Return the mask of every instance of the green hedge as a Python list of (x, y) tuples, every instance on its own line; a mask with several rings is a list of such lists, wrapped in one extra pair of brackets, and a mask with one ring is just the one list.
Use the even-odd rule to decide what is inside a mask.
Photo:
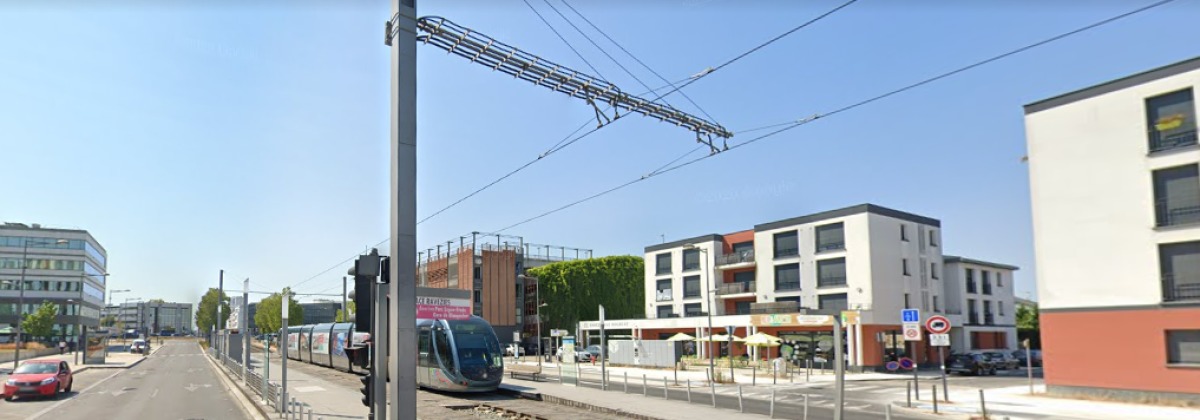
[(644, 262), (641, 257), (629, 256), (606, 257), (556, 263), (528, 270), (529, 274), (540, 279), (540, 299), (548, 305), (540, 310), (544, 321), (543, 334), (548, 336), (550, 328), (566, 329), (573, 332), (578, 321), (599, 320), (598, 305), (604, 305), (607, 319), (645, 318), (644, 301)]

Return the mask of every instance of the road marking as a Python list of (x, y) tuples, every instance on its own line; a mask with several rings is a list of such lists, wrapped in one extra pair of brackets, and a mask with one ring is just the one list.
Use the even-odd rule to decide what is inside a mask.
[(307, 386), (305, 387), (297, 387), (293, 389), (296, 392), (303, 393), (316, 392), (325, 391), (325, 389), (319, 386)]
[(193, 392), (200, 388), (196, 385), (191, 383), (189, 383), (189, 385), (185, 387), (184, 388), (190, 392)]
[(127, 388), (127, 387), (116, 391), (112, 391), (111, 394), (115, 397), (116, 397), (124, 393), (126, 393), (134, 389), (135, 388)]
[(153, 392), (151, 396), (152, 399), (156, 397), (159, 392), (159, 390), (157, 387)]
[[(34, 420), (47, 413), (51, 412), (62, 405), (73, 400), (73, 397), (56, 403), (30, 416), (28, 420)], [(124, 370), (119, 370), (111, 374), (79, 392), (79, 394), (83, 394), (108, 380), (109, 379), (120, 374)]]

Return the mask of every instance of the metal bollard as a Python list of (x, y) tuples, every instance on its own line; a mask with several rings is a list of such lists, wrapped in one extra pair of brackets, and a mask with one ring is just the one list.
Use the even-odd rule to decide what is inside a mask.
[(628, 394), (628, 376), (627, 372), (623, 373), (624, 380), (623, 378), (624, 384), (624, 393)]
[(669, 399), (668, 388), (668, 384), (667, 377), (663, 376), (664, 393), (663, 398), (665, 399)]
[(314, 411), (312, 407), (309, 407), (308, 412), (308, 420), (313, 420), (313, 411)]
[(563, 384), (564, 382), (563, 368), (560, 364), (559, 369), (559, 374), (560, 384)]
[(776, 389), (772, 387), (771, 392), (769, 413), (770, 419), (774, 419), (775, 411), (775, 399)]
[(932, 394), (933, 412), (934, 414), (938, 414), (938, 406), (937, 389), (937, 385), (933, 385), (932, 388)]
[(687, 401), (690, 403), (692, 402), (691, 391), (691, 386), (690, 379), (686, 380), (686, 387), (687, 392), (686, 393), (687, 397)]
[(889, 405), (891, 404), (885, 405), (885, 420), (891, 420), (891, 405)]
[(984, 391), (985, 390), (981, 389), (979, 391), (980, 398), (981, 412), (984, 419), (987, 419), (988, 417), (985, 400)]
[(645, 374), (643, 374), (643, 395), (644, 397), (648, 396), (647, 378)]
[(906, 404), (908, 408), (912, 408), (912, 392), (911, 388), (912, 386), (912, 382), (910, 381), (906, 381), (906, 398), (907, 404)]
[(803, 419), (808, 420), (809, 402), (809, 395), (807, 394), (803, 394), (804, 396), (803, 418)]
[(772, 382), (773, 384), (777, 384), (777, 374), (778, 372), (773, 369), (772, 372)]
[(746, 411), (745, 406), (743, 406), (742, 401), (742, 385), (738, 385), (738, 413), (745, 413)]

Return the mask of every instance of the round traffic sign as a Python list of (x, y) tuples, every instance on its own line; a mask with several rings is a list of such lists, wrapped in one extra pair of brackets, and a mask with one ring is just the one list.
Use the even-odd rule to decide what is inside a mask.
[(912, 369), (915, 367), (915, 363), (912, 359), (905, 357), (899, 359), (899, 364), (901, 368), (906, 369)]
[(927, 330), (932, 334), (944, 334), (949, 332), (951, 328), (951, 323), (946, 317), (939, 315), (935, 315), (927, 318), (925, 325)]
[(889, 361), (891, 362), (887, 362), (885, 366), (888, 371), (895, 371), (899, 369), (901, 364), (895, 361)]
[(915, 339), (919, 337), (919, 329), (907, 329), (909, 330), (905, 330), (905, 334), (906, 338), (911, 339)]

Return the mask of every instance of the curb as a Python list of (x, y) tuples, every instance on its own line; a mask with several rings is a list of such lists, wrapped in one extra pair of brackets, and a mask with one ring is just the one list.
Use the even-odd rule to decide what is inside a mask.
[(262, 419), (268, 419), (272, 418), (272, 414), (267, 412), (266, 408), (257, 402), (256, 396), (250, 393), (244, 388), (240, 382), (237, 382), (230, 378), (227, 372), (210, 357), (204, 347), (200, 346), (202, 353), (202, 357), (216, 370), (218, 375), (227, 388), (236, 389), (242, 397), (242, 406), (248, 405), (253, 406)]
[(932, 418), (952, 418), (950, 416), (960, 416), (965, 419), (973, 418), (979, 414), (978, 409), (959, 406), (947, 406), (939, 403), (939, 413), (936, 414), (932, 412), (932, 403), (928, 402), (920, 402), (914, 401), (912, 407), (907, 407), (906, 401), (893, 401), (891, 404), (894, 410), (899, 410), (911, 414), (921, 415)]

